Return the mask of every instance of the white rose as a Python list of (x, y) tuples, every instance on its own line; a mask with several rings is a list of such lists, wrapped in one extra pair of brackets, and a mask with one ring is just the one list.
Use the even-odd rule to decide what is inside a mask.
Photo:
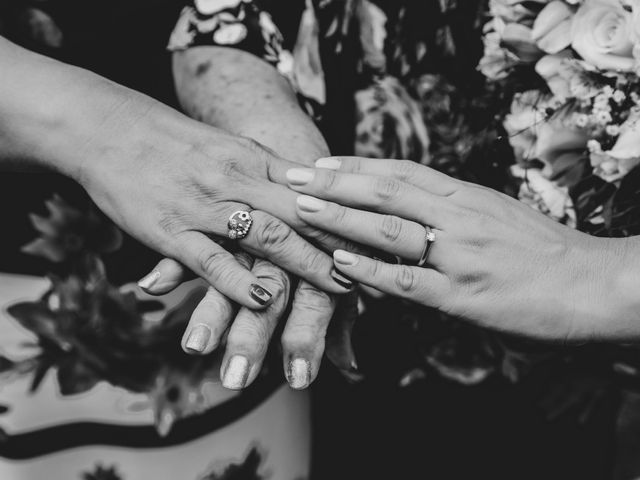
[(555, 54), (567, 48), (571, 43), (571, 25), (575, 10), (562, 0), (554, 0), (545, 6), (535, 20), (532, 31), (532, 36), (538, 47), (544, 51), (551, 54)]
[(234, 8), (238, 6), (243, 0), (195, 0), (195, 6), (198, 11), (202, 14), (206, 15), (210, 15), (229, 8)]
[(572, 47), (586, 62), (602, 70), (629, 71), (634, 70), (635, 62), (633, 55), (633, 17), (631, 12), (625, 10), (620, 0), (585, 0), (576, 13), (572, 22), (571, 33)]

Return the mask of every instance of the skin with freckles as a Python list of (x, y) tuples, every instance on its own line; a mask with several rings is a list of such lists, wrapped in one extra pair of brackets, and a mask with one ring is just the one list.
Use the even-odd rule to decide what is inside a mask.
[[(334, 251), (334, 262), (340, 271), (354, 280), (396, 296), (406, 298), (494, 329), (546, 340), (583, 342), (592, 340), (627, 341), (640, 339), (640, 302), (635, 293), (640, 276), (640, 245), (637, 238), (613, 239), (595, 238), (556, 223), (523, 203), (492, 190), (448, 177), (427, 167), (407, 161), (338, 157), (317, 160), (316, 169), (291, 169), (287, 174), (290, 188), (302, 194), (297, 200), (298, 215), (311, 225), (405, 258), (405, 265), (393, 265), (345, 250)], [(415, 266), (424, 248), (426, 237), (425, 225), (430, 225), (435, 236), (425, 267)]]

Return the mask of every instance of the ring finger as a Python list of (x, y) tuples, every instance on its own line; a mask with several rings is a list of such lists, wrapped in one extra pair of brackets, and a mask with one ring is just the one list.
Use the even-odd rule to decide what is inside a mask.
[[(305, 195), (297, 197), (297, 212), (300, 217), (313, 226), (324, 229), (341, 236), (411, 261), (417, 261), (420, 257), (425, 246), (425, 227), (415, 222), (391, 215), (386, 215), (353, 209)], [(437, 254), (435, 244), (429, 258), (432, 263), (437, 263)], [(443, 233), (435, 230), (436, 235)]]

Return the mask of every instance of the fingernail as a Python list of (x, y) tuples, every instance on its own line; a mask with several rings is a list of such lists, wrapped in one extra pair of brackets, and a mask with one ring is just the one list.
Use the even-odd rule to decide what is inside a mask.
[(222, 383), (225, 388), (235, 390), (243, 389), (246, 384), (249, 372), (249, 363), (246, 357), (239, 355), (234, 355), (229, 361), (225, 370)]
[(321, 168), (334, 170), (338, 170), (341, 165), (341, 160), (337, 158), (333, 157), (328, 157), (324, 158), (316, 159), (315, 165), (317, 168)]
[(188, 335), (187, 339), (185, 343), (185, 348), (198, 353), (202, 353), (206, 348), (208, 344), (211, 337), (211, 329), (207, 325), (203, 324), (196, 324), (191, 330)]
[(137, 285), (144, 290), (148, 290), (157, 282), (161, 275), (160, 271), (155, 270), (150, 273), (138, 281)]
[(314, 177), (315, 173), (313, 169), (305, 168), (295, 168), (287, 171), (286, 176), (287, 179), (290, 184), (300, 186), (304, 185), (312, 181)]
[(318, 212), (325, 208), (327, 204), (325, 201), (309, 196), (304, 195), (297, 197), (296, 202), (300, 209), (304, 211), (313, 213)]
[(287, 375), (287, 379), (292, 389), (303, 389), (309, 386), (311, 377), (311, 364), (306, 360), (301, 358), (297, 358), (289, 362)]
[(266, 305), (272, 298), (272, 294), (265, 288), (257, 284), (252, 284), (249, 292), (251, 297), (257, 302), (261, 305)]
[(333, 252), (333, 257), (336, 263), (347, 266), (351, 266), (357, 264), (357, 257), (349, 252), (342, 250), (337, 250)]
[(330, 274), (333, 280), (338, 284), (344, 288), (350, 290), (354, 287), (354, 283), (351, 279), (340, 272), (334, 268), (331, 270)]

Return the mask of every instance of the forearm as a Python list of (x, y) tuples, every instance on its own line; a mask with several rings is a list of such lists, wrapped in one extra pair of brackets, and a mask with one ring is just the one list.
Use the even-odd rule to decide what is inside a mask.
[(230, 132), (252, 138), (274, 150), (281, 156), (298, 163), (310, 164), (317, 158), (329, 154), (326, 143), (314, 123), (299, 106), (295, 95), (287, 80), (280, 75), (274, 68), (254, 55), (239, 50), (220, 47), (201, 47), (173, 54), (174, 75), (179, 98), (185, 111), (192, 117)]
[[(137, 149), (144, 149), (143, 143), (154, 141), (152, 131), (145, 135), (135, 135), (136, 125), (142, 121), (168, 124), (164, 131), (171, 132), (185, 122), (194, 123), (182, 115), (152, 99), (85, 70), (65, 64), (31, 52), (0, 38), (0, 156), (0, 168), (9, 169), (45, 168), (57, 171), (77, 179), (81, 176), (82, 165), (86, 162), (105, 161), (128, 150), (129, 154)], [(162, 134), (166, 140), (171, 136)]]

